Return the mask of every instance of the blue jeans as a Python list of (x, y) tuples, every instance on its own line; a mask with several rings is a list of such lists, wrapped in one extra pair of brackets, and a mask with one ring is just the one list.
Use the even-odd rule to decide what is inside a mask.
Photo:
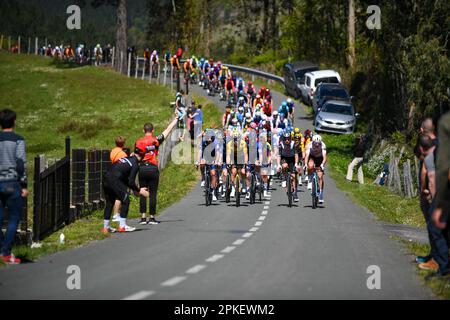
[(440, 273), (444, 272), (448, 269), (449, 265), (449, 251), (447, 240), (444, 235), (444, 231), (437, 228), (433, 223), (431, 218), (433, 212), (435, 208), (434, 200), (428, 210), (427, 228), (429, 233), (430, 242), (431, 248), (431, 255), (438, 264)]
[[(11, 254), (11, 250), (17, 229), (21, 216), (23, 205), (23, 199), (21, 195), (21, 188), (18, 182), (0, 182), (0, 254), (4, 256), (8, 256)], [(5, 211), (5, 208), (8, 208), (8, 224), (6, 232), (6, 236), (4, 236), (2, 229)]]

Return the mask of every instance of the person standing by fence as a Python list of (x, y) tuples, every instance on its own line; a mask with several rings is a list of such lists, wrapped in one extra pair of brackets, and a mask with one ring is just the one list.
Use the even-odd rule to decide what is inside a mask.
[(146, 216), (147, 210), (147, 199), (144, 197), (140, 197), (140, 206), (141, 220), (140, 224), (159, 224), (159, 221), (155, 220), (157, 199), (157, 194), (159, 182), (158, 155), (159, 147), (163, 142), (167, 138), (178, 122), (178, 118), (176, 116), (164, 131), (163, 133), (155, 137), (154, 134), (154, 126), (150, 123), (146, 123), (144, 126), (144, 136), (136, 141), (135, 146), (135, 150), (147, 151), (142, 162), (141, 162), (139, 170), (139, 183), (140, 187), (147, 188), (150, 194), (149, 201), (149, 212), (150, 218), (147, 222)]
[[(124, 150), (126, 139), (122, 136), (118, 136), (115, 140), (116, 147), (110, 151), (110, 159), (112, 164), (113, 164), (117, 163), (120, 159), (125, 158), (128, 156), (126, 152)], [(114, 215), (113, 217), (113, 221), (115, 222), (119, 222), (120, 220), (120, 216), (119, 212), (120, 206), (120, 201), (116, 200), (113, 210)]]
[[(0, 110), (0, 124), (2, 128), (2, 132), (0, 132), (0, 230), (0, 259), (9, 264), (19, 264), (21, 261), (12, 254), (11, 251), (17, 228), (21, 217), (24, 200), (28, 195), (27, 184), (25, 143), (24, 138), (18, 135), (13, 132), (16, 121), (16, 113), (8, 109)], [(2, 228), (6, 207), (8, 210), (8, 224), (5, 237), (1, 228)]]
[(354, 148), (353, 152), (354, 158), (353, 160), (348, 166), (347, 176), (346, 177), (347, 181), (352, 182), (353, 176), (353, 171), (356, 166), (357, 170), (358, 180), (359, 184), (364, 184), (364, 179), (363, 170), (362, 166), (364, 158), (363, 158), (365, 150), (365, 144), (364, 137), (360, 135), (360, 136), (357, 137)]

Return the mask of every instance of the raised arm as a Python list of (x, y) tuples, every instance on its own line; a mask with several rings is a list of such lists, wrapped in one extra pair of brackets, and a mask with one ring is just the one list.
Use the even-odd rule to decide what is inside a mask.
[(177, 118), (173, 119), (172, 121), (167, 128), (163, 131), (162, 135), (164, 136), (164, 139), (166, 139), (177, 124), (178, 120)]

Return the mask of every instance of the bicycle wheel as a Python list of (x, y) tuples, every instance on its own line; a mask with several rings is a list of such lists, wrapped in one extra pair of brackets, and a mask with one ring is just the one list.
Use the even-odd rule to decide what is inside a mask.
[(317, 189), (316, 176), (317, 175), (313, 174), (312, 180), (312, 189), (311, 193), (312, 197), (312, 208), (315, 209), (317, 208)]
[(226, 203), (228, 203), (230, 202), (231, 186), (231, 178), (229, 173), (226, 178), (225, 191), (225, 199)]
[(240, 180), (239, 173), (237, 173), (234, 182), (235, 189), (235, 193), (236, 207), (239, 207), (240, 205), (240, 198), (241, 194), (240, 185)]
[(291, 180), (291, 176), (290, 172), (287, 173), (286, 182), (287, 191), (288, 201), (288, 206), (291, 207), (292, 207), (292, 196), (293, 198), (292, 189)]
[(209, 174), (210, 173), (206, 172), (205, 177), (205, 200), (206, 206), (209, 206), (210, 204), (210, 192), (211, 194), (210, 185), (210, 179)]
[(250, 204), (254, 204), (255, 203), (256, 193), (256, 184), (254, 172), (251, 177), (250, 192)]

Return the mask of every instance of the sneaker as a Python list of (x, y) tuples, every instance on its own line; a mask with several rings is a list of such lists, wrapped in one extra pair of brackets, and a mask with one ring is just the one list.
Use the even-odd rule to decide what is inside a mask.
[(246, 188), (242, 188), (242, 192), (243, 194), (247, 193), (247, 189)]
[(301, 176), (298, 180), (298, 185), (301, 186), (303, 185)]
[(214, 202), (218, 200), (214, 192), (212, 196), (212, 201), (214, 201)]
[(293, 197), (294, 202), (299, 202), (299, 198), (297, 193), (295, 193), (294, 192)]
[(108, 228), (104, 228), (100, 231), (105, 234), (114, 233), (117, 231), (115, 228), (109, 227)]
[(204, 187), (205, 185), (205, 181), (202, 181), (201, 183), (201, 187)]
[(154, 218), (150, 218), (148, 222), (148, 224), (153, 225), (161, 224), (160, 223), (160, 221), (158, 221)]
[(120, 220), (120, 215), (118, 214), (116, 215), (114, 215), (112, 221), (115, 222), (119, 222)]
[(246, 195), (246, 200), (250, 199), (250, 192), (247, 192)]
[(431, 258), (430, 256), (418, 256), (415, 258), (415, 262), (419, 264), (428, 262)]
[(18, 257), (17, 259), (12, 253), (8, 256), (6, 256), (0, 255), (0, 259), (5, 263), (11, 265), (17, 265), (21, 263), (21, 261)]
[(322, 204), (324, 203), (324, 200), (323, 193), (322, 191), (319, 195), (319, 203)]
[(312, 182), (308, 182), (307, 188), (308, 190), (312, 190)]
[(282, 181), (282, 188), (286, 188), (287, 182), (286, 181)]
[(264, 190), (263, 195), (264, 198), (269, 198), (270, 196), (269, 192), (266, 190)]
[(308, 176), (306, 176), (304, 180), (306, 182), (310, 181), (309, 180)]
[(132, 232), (133, 232), (137, 229), (136, 228), (126, 225), (125, 227), (121, 228), (118, 229), (119, 233)]
[(418, 265), (419, 269), (423, 270), (436, 271), (436, 272), (439, 271), (439, 266), (436, 261), (432, 258), (427, 262), (423, 263), (421, 263)]
[(141, 218), (141, 220), (139, 224), (142, 225), (146, 225), (147, 223), (147, 222), (146, 218)]

